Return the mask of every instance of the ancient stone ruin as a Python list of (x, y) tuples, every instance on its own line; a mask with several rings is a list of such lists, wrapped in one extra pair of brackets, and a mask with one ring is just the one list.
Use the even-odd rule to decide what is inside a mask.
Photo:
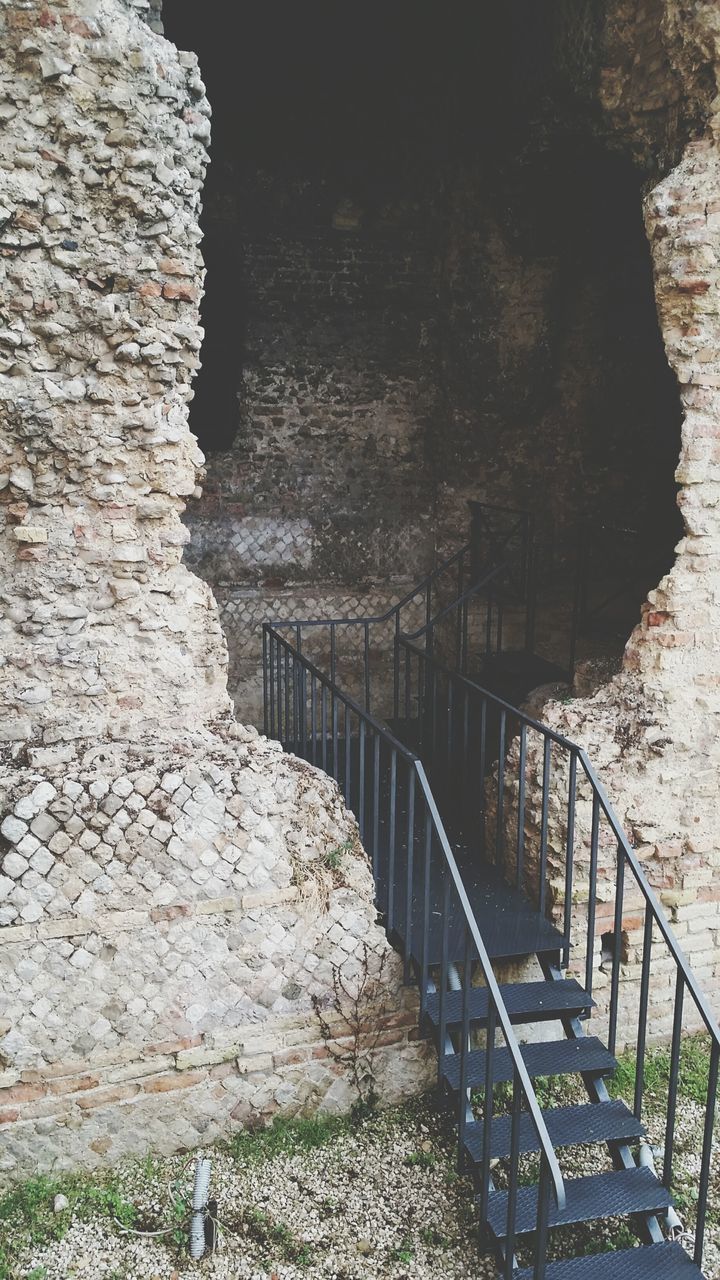
[[(552, 514), (560, 570), (579, 516), (649, 529), (662, 570), (631, 603), (631, 622), (601, 676), (589, 661), (570, 692), (543, 697), (542, 719), (587, 747), (711, 1000), (720, 992), (717, 812), (720, 692), (720, 266), (720, 16), (713, 2), (594, 0), (492, 6), (439, 33), (436, 6), (419, 6), (416, 19), (361, 12), (350, 64), (340, 61), (330, 7), (313, 20), (249, 5), (242, 55), (194, 2), (131, 0), (0, 0), (0, 699), (0, 1173), (108, 1162), (124, 1154), (190, 1148), (233, 1127), (317, 1106), (347, 1110), (357, 1095), (343, 1046), (360, 1018), (375, 1088), (385, 1101), (421, 1090), (432, 1078), (426, 1044), (416, 1038), (416, 1000), (376, 918), (373, 878), (352, 818), (328, 777), (262, 735), (261, 622), (268, 618), (384, 610), (463, 537), (470, 498)], [(337, 1008), (334, 973), (369, 978), (363, 1009)], [(328, 1041), (314, 999), (337, 1033)]]

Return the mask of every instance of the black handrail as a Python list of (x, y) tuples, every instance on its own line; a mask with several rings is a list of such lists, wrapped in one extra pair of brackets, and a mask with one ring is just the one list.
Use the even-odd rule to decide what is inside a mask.
[[(620, 972), (634, 950), (640, 966), (640, 989), (635, 1036), (636, 1070), (633, 1105), (639, 1121), (643, 1110), (650, 987), (655, 978), (653, 946), (665, 945), (674, 975), (674, 996), (667, 1002), (672, 1028), (662, 1178), (669, 1191), (672, 1184), (681, 1041), (687, 993), (711, 1041), (695, 1227), (694, 1260), (702, 1263), (720, 1061), (720, 1029), (586, 751), (577, 744), (496, 695), (439, 657), (432, 639), (435, 626), (502, 576), (503, 566), (495, 566), (468, 588), (464, 583), (465, 546), (384, 614), (366, 618), (277, 622), (263, 626), (266, 732), (337, 779), (349, 807), (356, 810), (362, 839), (373, 860), (379, 903), (390, 936), (405, 943), (406, 978), (415, 966), (424, 1016), (434, 975), (439, 974), (440, 1048), (442, 1053), (447, 1029), (445, 993), (453, 968), (463, 968), (462, 1021), (458, 1126), (461, 1149), (468, 1116), (466, 1086), (472, 965), (477, 962), (490, 993), (486, 1040), (487, 1072), (480, 1202), (486, 1206), (490, 1187), (489, 1127), (492, 1119), (492, 1063), (496, 1025), (501, 1030), (513, 1062), (513, 1127), (524, 1097), (540, 1143), (541, 1161), (534, 1280), (544, 1275), (550, 1185), (559, 1204), (565, 1192), (552, 1145), (471, 908), (436, 799), (449, 789), (453, 821), (452, 784), (468, 793), (475, 806), (467, 829), (477, 830), (481, 854), (506, 870), (510, 859), (517, 887), (532, 895), (534, 878), (538, 911), (563, 916), (563, 963), (583, 970), (587, 995), (592, 996), (597, 959), (595, 938), (606, 919), (601, 967), (609, 965), (608, 1048), (615, 1053), (623, 991)], [(420, 755), (406, 747), (370, 709), (369, 627), (393, 619), (394, 708), (404, 705), (406, 721), (415, 720), (421, 735)], [(363, 643), (365, 706), (338, 688), (336, 626), (360, 626)], [(303, 627), (331, 627), (329, 675), (303, 653)], [(432, 583), (457, 564), (459, 595), (432, 615)], [(401, 608), (425, 592), (426, 623), (410, 635), (400, 631)], [(633, 891), (638, 894), (643, 915), (641, 944), (631, 943), (623, 925)], [(430, 917), (431, 881), (441, 871), (442, 912), (440, 957)], [(512, 1145), (506, 1245), (512, 1254), (517, 1183), (517, 1150)], [(577, 852), (586, 851), (587, 919), (579, 909)], [(385, 814), (379, 784), (383, 752), (389, 757), (390, 793)], [(610, 900), (597, 894), (600, 873), (614, 885)], [(612, 850), (614, 880), (607, 877), (606, 845)], [(421, 871), (422, 886), (415, 901), (413, 869)], [(452, 935), (456, 911), (462, 923), (460, 939)], [(480, 785), (467, 786), (471, 764)], [(634, 1008), (626, 1017), (625, 1028), (633, 1027)], [(405, 882), (404, 919), (399, 899)]]
[[(577, 886), (576, 853), (581, 844), (589, 845), (588, 902), (584, 952), (573, 964), (584, 969), (584, 986), (589, 996), (593, 993), (600, 856), (604, 835), (614, 849), (614, 890), (610, 902), (604, 901), (611, 943), (607, 1046), (613, 1054), (617, 1047), (623, 954), (623, 915), (630, 894), (626, 872), (640, 897), (643, 925), (639, 950), (640, 993), (635, 1032), (636, 1072), (633, 1107), (639, 1121), (642, 1117), (653, 945), (664, 943), (674, 971), (674, 992), (668, 1005), (672, 1025), (663, 1180), (671, 1190), (681, 1039), (684, 1023), (684, 997), (688, 993), (711, 1043), (705, 1104), (705, 1117), (695, 1229), (694, 1257), (699, 1267), (702, 1260), (720, 1060), (720, 1028), (585, 749), (441, 662), (428, 650), (401, 636), (398, 644), (407, 656), (401, 666), (407, 682), (414, 662), (418, 675), (409, 696), (423, 724), (422, 752), (431, 762), (431, 775), (443, 783), (462, 773), (461, 758), (469, 743), (468, 720), (481, 734), (475, 746), (476, 758), (480, 760), (481, 798), (472, 815), (472, 826), (480, 828), (481, 853), (489, 857), (490, 833), (486, 829), (488, 816), (495, 816), (495, 859), (505, 869), (514, 862), (514, 881), (528, 893), (528, 840), (533, 836), (539, 883), (534, 887), (539, 911), (549, 902), (563, 919), (566, 966), (579, 922), (572, 903)], [(562, 891), (548, 866), (548, 815), (551, 802), (565, 795), (565, 806)], [(577, 803), (583, 779), (589, 790), (589, 830), (581, 831)], [(530, 735), (538, 735), (532, 758), (528, 746)], [(432, 702), (433, 716), (422, 718), (428, 699)], [(444, 708), (444, 719), (437, 723), (438, 708)], [(632, 1028), (634, 1013), (630, 1011), (627, 1024)], [(556, 766), (562, 761), (562, 779)]]
[[(381, 723), (336, 684), (270, 623), (263, 627), (269, 733), (283, 744), (335, 777), (350, 808), (356, 809), (362, 839), (371, 856), (382, 910), (390, 936), (404, 932), (406, 958), (414, 956), (423, 1013), (436, 976), (441, 993), (448, 988), (451, 968), (461, 962), (463, 970), (463, 1034), (459, 1049), (462, 1080), (467, 1081), (467, 1056), (469, 1052), (469, 1005), (473, 964), (479, 964), (491, 1011), (485, 1051), (492, 1062), (496, 1026), (501, 1033), (512, 1059), (516, 1091), (523, 1096), (540, 1146), (543, 1190), (538, 1202), (538, 1240), (545, 1239), (551, 1189), (559, 1209), (565, 1205), (565, 1189), (557, 1158), (472, 908), (422, 762)], [(433, 943), (430, 919), (431, 884), (440, 867), (445, 907), (455, 907), (461, 926), (461, 958), (450, 950), (450, 909), (444, 913), (440, 956), (431, 954)], [(389, 872), (380, 865), (380, 804), (377, 763), (380, 750), (391, 752), (391, 791), (389, 799), (389, 848), (385, 850)], [(398, 923), (393, 896), (396, 880), (393, 870), (401, 872), (397, 883), (407, 880), (404, 920)], [(418, 843), (422, 860), (422, 892), (418, 901), (412, 872)], [(459, 1130), (461, 1143), (467, 1116), (467, 1086), (459, 1089)], [(491, 1145), (487, 1141), (483, 1151), (482, 1184), (489, 1187), (491, 1174)], [(398, 797), (405, 802), (407, 840), (398, 839)], [(537, 1280), (544, 1276), (545, 1253), (537, 1251), (534, 1274)], [(364, 765), (367, 758), (376, 764), (370, 789)], [(513, 1121), (516, 1146), (521, 1113), (518, 1106)], [(492, 1090), (486, 1096), (486, 1115), (492, 1115)]]

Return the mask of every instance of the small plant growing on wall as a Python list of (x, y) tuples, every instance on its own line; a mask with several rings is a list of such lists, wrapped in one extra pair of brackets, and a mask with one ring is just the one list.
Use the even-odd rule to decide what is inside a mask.
[(389, 999), (384, 993), (384, 973), (389, 953), (385, 949), (379, 954), (363, 942), (358, 955), (351, 957), (341, 965), (332, 965), (332, 997), (323, 1001), (314, 995), (313, 1005), (325, 1044), (331, 1057), (347, 1071), (357, 1095), (352, 1114), (359, 1119), (373, 1111), (377, 1103), (375, 1060), (384, 1030), (384, 1020), (389, 1011)]

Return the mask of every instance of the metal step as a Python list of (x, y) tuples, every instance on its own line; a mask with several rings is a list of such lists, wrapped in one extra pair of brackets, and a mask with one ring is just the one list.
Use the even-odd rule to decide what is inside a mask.
[[(582, 1073), (609, 1074), (615, 1070), (617, 1062), (597, 1037), (586, 1037), (578, 1039), (520, 1044), (521, 1054), (531, 1078)], [(485, 1086), (486, 1055), (484, 1050), (473, 1050), (467, 1055), (466, 1070), (467, 1086), (473, 1088)], [(513, 1062), (509, 1051), (505, 1046), (494, 1049), (493, 1058), (493, 1083), (507, 1082), (513, 1080)], [(447, 1087), (456, 1091), (460, 1086), (461, 1059), (459, 1054), (446, 1054), (442, 1060), (442, 1077)]]
[[(665, 1242), (621, 1251), (593, 1254), (548, 1264), (545, 1271), (545, 1280), (703, 1280), (702, 1273), (682, 1247), (677, 1243)], [(533, 1267), (513, 1272), (513, 1280), (533, 1280)]]
[[(550, 1226), (562, 1226), (614, 1216), (624, 1216), (636, 1213), (655, 1213), (668, 1208), (673, 1202), (669, 1193), (649, 1168), (631, 1168), (565, 1181), (567, 1201), (564, 1210), (558, 1210), (551, 1198), (549, 1220)], [(537, 1227), (537, 1186), (518, 1187), (516, 1222), (515, 1230), (519, 1234), (531, 1232)], [(508, 1196), (506, 1192), (493, 1192), (490, 1196), (488, 1210), (488, 1224), (498, 1240), (504, 1239), (506, 1235)]]
[[(644, 1128), (622, 1100), (592, 1103), (543, 1110), (542, 1114), (553, 1146), (559, 1147), (602, 1142), (627, 1141), (644, 1136)], [(512, 1118), (509, 1114), (493, 1118), (491, 1138), (491, 1158), (504, 1158), (510, 1154)], [(483, 1122), (474, 1122), (465, 1126), (464, 1135), (465, 1148), (472, 1161), (480, 1165), (483, 1155)], [(522, 1112), (519, 1125), (520, 1151), (524, 1153), (540, 1150), (540, 1145), (529, 1113)]]
[[(594, 1002), (575, 979), (563, 979), (558, 981), (527, 983), (514, 983), (501, 986), (500, 991), (511, 1021), (515, 1024), (578, 1016), (588, 1011), (594, 1006)], [(485, 1025), (488, 1013), (488, 993), (485, 987), (473, 987), (469, 994), (469, 1009), (470, 1021), (475, 1025)], [(445, 1015), (448, 1028), (460, 1026), (463, 1015), (463, 990), (446, 992), (445, 999)], [(433, 993), (426, 998), (426, 1017), (435, 1028), (440, 1024), (440, 994)]]

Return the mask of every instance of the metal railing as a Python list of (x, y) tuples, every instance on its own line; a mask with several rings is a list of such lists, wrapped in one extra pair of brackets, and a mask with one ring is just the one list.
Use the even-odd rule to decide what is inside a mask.
[[(373, 862), (378, 901), (390, 937), (404, 952), (406, 978), (416, 975), (424, 1017), (430, 992), (439, 992), (441, 1055), (447, 1034), (446, 996), (452, 985), (462, 985), (461, 1034), (452, 1051), (461, 1054), (458, 1124), (461, 1150), (468, 1116), (467, 1064), (472, 983), (480, 976), (490, 992), (485, 1042), (487, 1068), (480, 1208), (490, 1192), (490, 1128), (492, 1120), (492, 1069), (496, 1030), (501, 1033), (513, 1062), (512, 1132), (505, 1274), (510, 1277), (517, 1198), (519, 1118), (526, 1107), (542, 1150), (535, 1256), (535, 1280), (544, 1276), (550, 1188), (560, 1204), (565, 1193), (556, 1159), (453, 854), (451, 840), (473, 846), (476, 859), (494, 865), (562, 930), (562, 965), (580, 978), (599, 1004), (592, 1017), (606, 1020), (608, 1048), (614, 1053), (619, 1043), (635, 1053), (634, 1112), (643, 1119), (649, 1011), (653, 1010), (652, 1039), (670, 1041), (661, 1180), (672, 1191), (683, 1030), (702, 1028), (710, 1038), (702, 1142), (693, 1226), (695, 1262), (702, 1264), (720, 1058), (720, 1031), (660, 904), (584, 749), (471, 680), (463, 669), (468, 645), (462, 602), (485, 595), (486, 604), (503, 574), (503, 565), (473, 576), (465, 546), (382, 616), (348, 619), (284, 621), (263, 626), (266, 733), (336, 778)], [(399, 725), (414, 726), (413, 751), (373, 714), (373, 624), (390, 625), (393, 712)], [(359, 697), (342, 690), (338, 635), (353, 635), (361, 673)], [(438, 630), (449, 623), (460, 648), (437, 644)], [(404, 635), (404, 618), (420, 602), (421, 625)], [(454, 595), (447, 601), (439, 578), (448, 573)], [(498, 643), (497, 617), (491, 629), (493, 645)]]
[(551, 1193), (559, 1209), (565, 1205), (564, 1185), (557, 1158), (422, 762), (363, 706), (341, 690), (329, 674), (322, 670), (271, 624), (263, 625), (267, 702), (267, 732), (287, 749), (332, 775), (358, 821), (361, 839), (372, 861), (378, 904), (389, 938), (403, 951), (406, 981), (413, 977), (419, 986), (421, 1024), (425, 1021), (429, 995), (439, 994), (439, 1047), (442, 1054), (448, 1033), (446, 996), (461, 980), (462, 998), (458, 1044), (460, 1079), (457, 1107), (459, 1149), (462, 1156), (466, 1124), (470, 1119), (468, 1060), (471, 1050), (471, 998), (478, 981), (488, 990), (488, 1009), (485, 1036), (488, 1087), (483, 1122), (484, 1143), (479, 1175), (481, 1202), (486, 1204), (491, 1189), (493, 1096), (492, 1085), (497, 1036), (504, 1042), (512, 1062), (513, 1098), (505, 1276), (512, 1277), (519, 1174), (520, 1136), (522, 1117), (529, 1117), (540, 1149), (540, 1184), (534, 1253), (534, 1280), (544, 1280)]
[(643, 1119), (649, 1012), (653, 1008), (652, 1040), (670, 1042), (661, 1181), (672, 1192), (682, 1034), (687, 1029), (704, 1030), (710, 1039), (697, 1200), (693, 1227), (695, 1261), (701, 1265), (706, 1221), (720, 1054), (720, 1030), (659, 901), (587, 755), (581, 747), (441, 663), (429, 651), (400, 636), (401, 700), (408, 718), (418, 721), (418, 750), (451, 833), (466, 843), (474, 839), (477, 858), (495, 865), (532, 900), (540, 912), (554, 919), (563, 935), (563, 967), (576, 974), (599, 1005), (592, 1018), (606, 1020), (608, 1049), (614, 1054), (620, 1042), (635, 1058), (634, 1113)]
[[(487, 569), (467, 586), (470, 546), (464, 547), (382, 615), (324, 619), (274, 619), (270, 625), (278, 632), (292, 636), (294, 647), (328, 672), (332, 683), (342, 682), (367, 711), (398, 719), (402, 712), (399, 637), (421, 638), (431, 652), (439, 651), (448, 662), (466, 673), (471, 655), (474, 661), (501, 654), (505, 637), (505, 594), (506, 566), (502, 564)], [(449, 602), (441, 589), (447, 571), (453, 571), (453, 588)], [(268, 708), (272, 690), (265, 687), (265, 704)], [(412, 629), (420, 614), (421, 624)]]

